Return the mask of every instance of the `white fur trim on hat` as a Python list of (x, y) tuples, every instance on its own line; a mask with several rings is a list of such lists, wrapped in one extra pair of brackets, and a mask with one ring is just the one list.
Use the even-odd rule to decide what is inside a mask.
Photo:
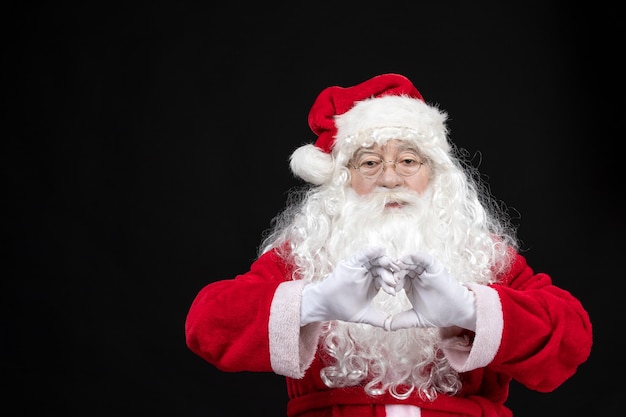
[[(422, 138), (424, 142), (419, 145), (441, 147), (446, 152), (450, 149), (447, 140), (447, 129), (445, 125), (447, 114), (420, 100), (406, 96), (389, 95), (381, 97), (368, 99), (358, 102), (346, 113), (336, 116), (335, 121), (337, 132), (335, 139), (334, 151), (338, 151), (344, 148), (351, 153), (359, 146), (363, 145), (358, 138), (362, 134), (384, 128), (398, 128), (413, 132), (415, 136)], [(401, 136), (396, 139), (405, 139)]]

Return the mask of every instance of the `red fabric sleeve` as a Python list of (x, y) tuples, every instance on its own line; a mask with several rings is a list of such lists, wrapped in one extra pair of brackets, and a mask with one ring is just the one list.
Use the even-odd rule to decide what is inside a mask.
[(500, 348), (489, 368), (508, 375), (530, 389), (542, 392), (548, 392), (555, 389), (576, 372), (578, 366), (588, 359), (592, 344), (592, 327), (588, 314), (577, 298), (567, 291), (553, 285), (551, 278), (543, 273), (534, 274), (523, 256), (518, 254), (510, 271), (500, 284), (492, 285), (499, 295), (501, 301), (504, 326)]
[(282, 260), (273, 252), (267, 252), (252, 264), (250, 271), (235, 278), (213, 282), (201, 289), (192, 303), (186, 318), (185, 331), (187, 345), (194, 353), (223, 371), (272, 371), (270, 360), (268, 330), (271, 303), (277, 286), (289, 278), (289, 273)]

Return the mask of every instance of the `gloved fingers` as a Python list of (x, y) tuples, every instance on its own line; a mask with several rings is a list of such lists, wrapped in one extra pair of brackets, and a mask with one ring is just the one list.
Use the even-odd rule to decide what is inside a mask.
[(408, 271), (416, 271), (416, 275), (420, 275), (426, 268), (419, 259), (414, 259), (411, 257), (405, 257), (398, 261), (399, 267)]
[(374, 265), (376, 265), (375, 260), (383, 256), (384, 252), (384, 248), (375, 246), (371, 246), (363, 249), (359, 251), (346, 261), (349, 266), (364, 267), (369, 270)]
[(397, 293), (404, 288), (406, 289), (406, 285), (407, 281), (410, 281), (410, 276), (408, 275), (411, 271), (407, 270), (404, 266), (397, 265), (397, 269), (393, 272), (395, 283), (396, 281), (395, 289)]
[(382, 311), (377, 309), (371, 306), (364, 313), (361, 317), (352, 321), (356, 322), (369, 324), (381, 328), (385, 328), (385, 322), (390, 320), (390, 316)]
[(393, 274), (389, 271), (385, 270), (380, 270), (381, 274), (375, 277), (375, 286), (376, 290), (382, 289), (385, 292), (391, 295), (396, 295), (397, 289), (397, 284), (393, 278)]
[(394, 273), (396, 282), (395, 291), (397, 293), (404, 289), (406, 290), (407, 284), (406, 286), (407, 282), (411, 280), (407, 278), (406, 274), (395, 274)]
[(422, 251), (417, 251), (404, 256), (397, 262), (407, 269), (416, 271), (416, 275), (420, 275), (425, 272), (430, 273), (438, 273), (442, 268), (441, 263), (431, 255)]
[(398, 282), (395, 275), (394, 271), (395, 266), (386, 268), (381, 266), (372, 268), (372, 274), (374, 275), (377, 282), (377, 285), (389, 294), (394, 295), (396, 294), (398, 286)]
[(371, 261), (372, 266), (379, 267), (387, 270), (392, 272), (400, 270), (399, 269), (399, 268), (396, 261), (392, 260), (392, 259), (385, 255), (381, 255)]
[(398, 261), (397, 263), (399, 270), (395, 273), (397, 281), (409, 281), (414, 279), (421, 275), (425, 270), (423, 266), (418, 264), (414, 264), (403, 261)]
[(390, 319), (385, 322), (385, 329), (393, 331), (401, 329), (413, 328), (414, 327), (419, 327), (420, 321), (418, 316), (415, 310), (411, 309), (403, 312), (398, 313), (394, 315)]
[(398, 281), (396, 274), (400, 269), (395, 261), (384, 255), (372, 260), (369, 263), (371, 267), (370, 272), (376, 279), (376, 290), (381, 289), (391, 295), (395, 295), (402, 287), (398, 285)]

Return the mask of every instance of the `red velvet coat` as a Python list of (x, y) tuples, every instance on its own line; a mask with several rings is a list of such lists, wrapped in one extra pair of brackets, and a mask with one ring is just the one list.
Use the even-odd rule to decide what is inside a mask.
[(511, 411), (504, 405), (512, 378), (532, 390), (547, 392), (554, 390), (576, 372), (577, 367), (589, 357), (592, 341), (592, 329), (588, 314), (577, 299), (568, 292), (553, 285), (550, 277), (542, 273), (535, 274), (519, 253), (511, 268), (498, 284), (470, 286), (476, 297), (477, 315), (476, 331), (469, 345), (467, 337), (446, 339), (442, 347), (449, 362), (463, 376), (463, 390), (455, 396), (441, 395), (433, 402), (424, 401), (415, 396), (403, 401), (390, 396), (370, 397), (360, 388), (330, 389), (324, 385), (319, 376), (320, 367), (315, 350), (321, 326), (316, 323), (300, 328), (300, 300), (303, 281), (291, 281), (289, 267), (273, 252), (268, 252), (252, 264), (250, 271), (232, 279), (213, 282), (201, 289), (190, 307), (185, 326), (187, 344), (192, 351), (221, 370), (230, 372), (243, 371), (273, 372), (286, 376), (289, 401), (287, 408), (287, 416), (317, 417), (384, 416), (392, 414), (390, 404), (406, 404), (419, 407), (422, 417), (466, 416), (471, 417), (484, 416), (495, 417), (512, 416)]

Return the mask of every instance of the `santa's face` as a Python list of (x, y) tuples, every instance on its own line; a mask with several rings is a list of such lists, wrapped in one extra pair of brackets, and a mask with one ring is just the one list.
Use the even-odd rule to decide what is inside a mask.
[[(351, 171), (351, 186), (358, 195), (365, 195), (380, 187), (392, 190), (396, 188), (404, 187), (419, 194), (423, 193), (427, 189), (430, 179), (430, 168), (426, 160), (412, 144), (396, 140), (390, 140), (382, 145), (377, 145), (357, 150), (350, 162), (349, 167)], [(393, 208), (394, 203), (390, 202), (388, 207)]]

